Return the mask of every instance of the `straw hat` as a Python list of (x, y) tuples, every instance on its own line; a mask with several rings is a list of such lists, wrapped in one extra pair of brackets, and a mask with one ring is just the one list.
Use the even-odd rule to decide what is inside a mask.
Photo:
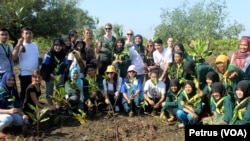
[(107, 73), (108, 72), (112, 72), (116, 73), (116, 69), (115, 66), (111, 65), (110, 65), (108, 66), (107, 67), (107, 68), (105, 72)]

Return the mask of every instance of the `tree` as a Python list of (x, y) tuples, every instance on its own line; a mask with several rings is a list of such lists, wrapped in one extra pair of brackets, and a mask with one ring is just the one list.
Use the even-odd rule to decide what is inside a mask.
[(92, 17), (88, 16), (88, 12), (76, 7), (81, 0), (21, 0), (23, 1), (17, 0), (12, 0), (11, 2), (7, 0), (1, 0), (0, 5), (0, 17), (1, 15), (0, 26), (5, 27), (9, 29), (11, 33), (11, 37), (15, 42), (20, 36), (20, 30), (22, 26), (30, 26), (34, 32), (36, 37), (52, 38), (59, 37), (65, 34), (68, 34), (68, 31), (72, 29), (78, 30), (83, 29), (84, 25), (88, 25), (90, 27), (95, 27), (95, 22)]
[(161, 24), (156, 27), (154, 36), (163, 39), (164, 43), (166, 38), (170, 37), (174, 37), (176, 41), (186, 42), (198, 38), (205, 40), (214, 40), (226, 38), (236, 38), (244, 29), (243, 25), (236, 22), (226, 25), (226, 23), (230, 23), (227, 19), (228, 14), (226, 11), (226, 0), (219, 1), (213, 0), (215, 1), (210, 1), (206, 3), (206, 1), (198, 2), (191, 7), (188, 7), (188, 1), (186, 1), (180, 6), (172, 11), (165, 9), (167, 10), (162, 9), (161, 20), (162, 18)]

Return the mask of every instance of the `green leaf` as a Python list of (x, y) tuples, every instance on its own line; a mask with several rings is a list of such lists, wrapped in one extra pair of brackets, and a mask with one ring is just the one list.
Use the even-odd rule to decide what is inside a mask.
[(39, 122), (44, 122), (50, 119), (49, 117), (43, 119)]

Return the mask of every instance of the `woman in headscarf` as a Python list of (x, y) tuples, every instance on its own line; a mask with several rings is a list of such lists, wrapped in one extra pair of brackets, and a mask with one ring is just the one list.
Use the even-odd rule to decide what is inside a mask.
[(211, 111), (210, 106), (210, 100), (212, 93), (211, 88), (212, 84), (216, 82), (220, 82), (218, 73), (214, 71), (210, 71), (212, 72), (208, 72), (206, 75), (206, 84), (202, 91), (200, 91), (200, 92), (204, 106), (203, 107), (203, 112), (207, 114), (210, 114)]
[(233, 111), (233, 117), (230, 122), (230, 124), (237, 125), (250, 125), (250, 90), (250, 85), (248, 81), (244, 80), (242, 80), (237, 84), (236, 91), (236, 105)]
[(202, 109), (202, 101), (200, 96), (198, 92), (194, 82), (190, 80), (189, 80), (185, 83), (184, 88), (180, 96), (179, 101), (177, 113), (178, 120), (179, 118), (181, 122), (182, 123), (177, 126), (180, 128), (182, 128), (187, 125), (193, 125), (198, 124), (200, 113), (201, 115)]
[(70, 73), (70, 80), (68, 80), (65, 84), (65, 91), (66, 95), (65, 97), (66, 99), (70, 104), (72, 106), (70, 110), (69, 111), (70, 114), (72, 114), (72, 109), (83, 109), (85, 105), (84, 106), (84, 102), (89, 108), (91, 107), (91, 103), (89, 99), (89, 96), (86, 91), (84, 91), (83, 85), (84, 87), (83, 81), (80, 77), (80, 68), (77, 66), (75, 66), (71, 68)]
[(24, 120), (26, 120), (28, 119), (27, 115), (22, 114), (20, 110), (21, 104), (20, 98), (19, 98), (17, 89), (16, 84), (15, 77), (14, 73), (10, 72), (5, 72), (0, 83), (0, 140), (1, 138), (3, 139), (7, 137), (7, 135), (1, 131), (5, 128), (5, 127), (13, 125), (18, 126), (22, 126), (24, 122)]
[(229, 64), (229, 58), (225, 55), (220, 55), (216, 58), (215, 62), (216, 68), (217, 73), (218, 73), (220, 78), (220, 82), (225, 86), (228, 93), (232, 95), (232, 99), (233, 98), (236, 96), (232, 94), (235, 92), (237, 84), (240, 80), (249, 80), (249, 77), (238, 67), (232, 64)]
[(167, 120), (168, 122), (172, 122), (176, 120), (177, 116), (176, 113), (178, 109), (178, 105), (180, 94), (183, 90), (181, 86), (181, 84), (180, 84), (178, 79), (174, 79), (170, 80), (170, 88), (167, 93), (166, 96), (165, 102), (163, 102), (161, 112), (160, 118), (164, 119), (166, 118), (165, 116), (165, 112), (167, 111), (169, 115), (169, 118)]
[(51, 106), (52, 105), (53, 105), (52, 101), (50, 97), (53, 95), (54, 89), (54, 82), (58, 83), (57, 84), (57, 86), (63, 85), (64, 83), (64, 78), (66, 67), (68, 63), (67, 61), (67, 57), (65, 52), (63, 49), (64, 43), (62, 39), (55, 39), (51, 48), (44, 56), (42, 63), (41, 72), (42, 77), (45, 81), (46, 85), (46, 98)]
[(233, 104), (231, 98), (231, 96), (227, 94), (226, 90), (224, 86), (221, 82), (216, 82), (212, 84), (211, 88), (212, 96), (210, 100), (210, 103), (212, 116), (210, 117), (205, 118), (202, 120), (203, 124), (220, 125), (228, 125), (232, 117), (233, 111)]
[(231, 64), (233, 64), (238, 67), (241, 68), (250, 78), (250, 55), (249, 57), (250, 53), (250, 37), (244, 36), (241, 38), (239, 43), (240, 43), (238, 51), (233, 54), (231, 58)]
[(129, 66), (131, 63), (130, 55), (129, 54), (128, 47), (125, 47), (125, 40), (122, 38), (118, 38), (120, 39), (117, 39), (115, 43), (115, 47), (113, 51), (113, 57), (112, 61), (113, 59), (112, 65), (116, 66), (118, 73), (119, 76), (124, 79), (125, 77), (126, 79), (127, 74), (127, 70)]

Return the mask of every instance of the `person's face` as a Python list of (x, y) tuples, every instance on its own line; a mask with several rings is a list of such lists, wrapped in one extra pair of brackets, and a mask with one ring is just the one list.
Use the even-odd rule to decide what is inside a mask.
[(135, 40), (136, 45), (137, 44), (141, 44), (142, 41), (140, 37), (136, 37)]
[(212, 95), (216, 101), (220, 99), (221, 98), (221, 94), (218, 92), (213, 92)]
[(219, 71), (219, 72), (224, 73), (226, 69), (226, 67), (224, 63), (222, 62), (218, 62), (216, 65), (216, 66)]
[(192, 85), (186, 84), (184, 88), (184, 89), (186, 93), (187, 94), (191, 94), (193, 90), (191, 86)]
[(105, 26), (105, 33), (110, 34), (111, 34), (112, 30), (113, 29), (109, 26)]
[(42, 79), (40, 75), (32, 75), (32, 82), (35, 84), (40, 84)]
[(240, 89), (236, 89), (236, 95), (238, 99), (242, 99), (244, 96), (244, 92)]
[(64, 43), (67, 47), (71, 46), (71, 42), (70, 39), (66, 39), (65, 38)]
[(171, 87), (170, 85), (170, 90), (175, 93), (178, 91), (178, 87), (176, 85), (172, 85)]
[(9, 87), (13, 87), (15, 84), (15, 78), (14, 77), (10, 77), (7, 81), (6, 85)]
[(83, 43), (79, 42), (76, 47), (79, 51), (80, 50), (83, 48)]
[(114, 78), (114, 74), (116, 73), (112, 72), (106, 72), (107, 75), (109, 79), (113, 79)]
[(148, 43), (147, 45), (147, 49), (150, 53), (151, 52), (154, 50), (154, 46), (153, 43)]
[(240, 43), (239, 51), (243, 53), (247, 52), (248, 50), (248, 42), (244, 40), (243, 39)]
[(154, 46), (157, 51), (162, 52), (163, 50), (163, 49), (162, 45), (158, 43), (154, 43)]
[(76, 70), (73, 75), (73, 79), (77, 79), (79, 76), (78, 72)]
[(24, 30), (22, 33), (22, 36), (26, 42), (31, 42), (32, 38), (33, 38), (33, 34), (32, 31), (28, 30)]
[(58, 44), (56, 44), (54, 45), (54, 49), (56, 52), (60, 52), (62, 50), (62, 46)]
[(174, 61), (177, 63), (181, 63), (182, 61), (182, 57), (180, 55), (175, 53), (174, 56)]
[(87, 72), (90, 77), (95, 77), (96, 75), (96, 69), (92, 68), (88, 68)]
[(120, 48), (123, 46), (122, 42), (120, 41), (117, 42), (117, 47)]
[(153, 80), (158, 79), (158, 77), (156, 73), (152, 73), (150, 76), (150, 79)]
[(133, 38), (133, 32), (129, 30), (127, 33), (127, 38), (130, 38), (128, 39)]
[(176, 45), (174, 48), (174, 51), (181, 51), (180, 47)]
[(83, 37), (87, 39), (91, 38), (91, 32), (89, 30), (85, 30), (84, 34), (83, 32)]
[(7, 42), (9, 39), (9, 33), (6, 31), (0, 31), (0, 41), (3, 43), (7, 43)]
[(136, 73), (135, 71), (128, 71), (128, 74), (130, 78), (134, 78)]
[(75, 34), (70, 36), (70, 38), (71, 42), (75, 42), (78, 38), (78, 36), (76, 32)]
[(172, 38), (168, 38), (167, 45), (168, 43), (168, 47), (173, 47), (174, 39)]
[(211, 79), (207, 78), (206, 77), (206, 82), (208, 86), (210, 86), (214, 83), (213, 82)]

